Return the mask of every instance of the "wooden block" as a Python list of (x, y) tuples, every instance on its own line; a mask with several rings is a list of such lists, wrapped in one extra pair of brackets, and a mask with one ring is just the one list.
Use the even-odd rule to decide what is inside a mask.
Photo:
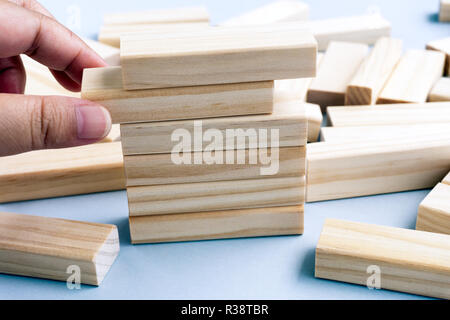
[(402, 54), (402, 40), (383, 37), (378, 40), (371, 52), (365, 59), (348, 85), (345, 100), (345, 105), (370, 105), (375, 103), (380, 93), (384, 87), (400, 59)]
[(450, 170), (450, 138), (448, 135), (443, 137), (415, 137), (404, 139), (373, 141), (342, 142), (336, 143), (324, 142), (309, 144), (307, 152), (307, 202), (311, 202), (397, 192), (430, 188), (436, 185)]
[(302, 205), (305, 200), (305, 177), (294, 177), (290, 178), (282, 178), (254, 180), (223, 181), (200, 183), (178, 184), (154, 186), (132, 187), (127, 189), (130, 216), (144, 216), (200, 212), (246, 209), (254, 208), (287, 206)]
[[(176, 184), (201, 182), (224, 181), (254, 179), (290, 177), (302, 177), (305, 173), (305, 151), (306, 147), (287, 147), (285, 148), (267, 148), (266, 151), (272, 158), (267, 165), (262, 163), (259, 153), (260, 149), (240, 150), (227, 150), (222, 152), (216, 151), (218, 155), (209, 155), (219, 157), (223, 164), (218, 164), (212, 161), (211, 164), (206, 164), (206, 160), (212, 160), (206, 158), (209, 153), (205, 152), (200, 152), (186, 153), (188, 159), (191, 164), (177, 164), (172, 160), (173, 154), (138, 155), (130, 156), (124, 156), (124, 163), (128, 187), (133, 186)], [(250, 160), (251, 155), (259, 158), (253, 164)], [(233, 159), (232, 164), (227, 164), (226, 159)], [(243, 160), (243, 164), (238, 164), (236, 158)], [(203, 160), (200, 165), (194, 163), (199, 160)], [(270, 174), (263, 174), (264, 170), (270, 171)]]
[[(213, 130), (219, 130), (218, 134), (222, 135), (224, 143), (220, 146), (220, 150), (250, 149), (258, 148), (260, 142), (258, 137), (262, 130), (269, 135), (273, 130), (277, 130), (279, 135), (277, 142), (280, 147), (306, 146), (308, 134), (308, 125), (304, 103), (292, 101), (290, 102), (282, 102), (275, 104), (273, 114), (236, 117), (227, 117), (195, 120), (175, 121), (151, 123), (143, 123), (121, 124), (123, 155), (170, 153), (178, 140), (174, 134), (178, 131), (183, 131), (190, 135), (192, 138), (182, 151), (188, 152), (205, 150), (213, 140), (204, 141), (206, 132)], [(268, 140), (267, 147), (272, 146)], [(236, 138), (238, 134), (242, 139)], [(198, 144), (198, 140), (203, 142)]]
[(116, 142), (121, 141), (120, 129), (120, 125), (118, 124), (114, 124), (111, 126), (111, 130), (110, 133), (100, 142)]
[(0, 272), (2, 273), (64, 281), (68, 280), (73, 273), (69, 267), (74, 266), (79, 268), (81, 283), (99, 286), (119, 253), (119, 238), (116, 226), (112, 225), (82, 222), (51, 218), (1, 212), (0, 217)]
[(88, 100), (95, 101), (106, 107), (110, 112), (114, 123), (145, 122), (205, 118), (229, 116), (272, 113), (273, 107), (273, 81), (187, 87), (156, 89), (133, 91), (126, 91), (122, 89), (122, 80), (121, 67), (109, 67), (103, 68), (85, 69), (83, 79), (82, 97)]
[(450, 101), (450, 78), (446, 77), (442, 77), (444, 78), (439, 79), (433, 87), (430, 92), (428, 96), (428, 101), (434, 102), (439, 101)]
[(359, 43), (341, 42), (331, 42), (322, 60), (321, 65), (316, 78), (312, 81), (307, 94), (307, 101), (311, 103), (315, 103), (320, 105), (324, 110), (327, 106), (334, 105), (343, 105), (345, 102), (345, 97), (347, 86), (365, 58), (368, 52), (368, 45)]
[(306, 112), (306, 116), (308, 124), (308, 143), (311, 142), (315, 142), (318, 140), (323, 120), (323, 117), (320, 106), (315, 104), (311, 104), (307, 103), (306, 105), (305, 103)]
[(427, 42), (426, 48), (429, 50), (434, 50), (442, 52), (447, 55), (446, 56), (446, 72), (445, 70), (446, 75), (449, 75), (450, 59), (450, 37), (445, 38), (432, 41), (428, 43)]
[(440, 0), (440, 6), (439, 17), (439, 21), (444, 22), (450, 22), (450, 0)]
[(0, 202), (7, 202), (45, 198), (125, 189), (125, 181), (121, 148), (120, 142), (113, 143), (104, 143), (65, 149), (35, 151), (23, 154), (0, 158)]
[(419, 231), (330, 219), (326, 219), (316, 250), (315, 277), (364, 285), (373, 284), (369, 281), (375, 270), (379, 271), (380, 283), (380, 288), (445, 299), (450, 299), (450, 236)]
[(444, 179), (442, 182), (443, 183), (449, 185), (450, 185), (450, 172)]
[(161, 35), (149, 34), (126, 34), (121, 37), (121, 58), (124, 88), (129, 90), (174, 87), (260, 81), (309, 77), (315, 77), (317, 44), (314, 38), (300, 23), (298, 27), (291, 24), (286, 27), (279, 25), (270, 29), (266, 26), (260, 27), (230, 28), (210, 28), (205, 30)]
[(282, 235), (298, 235), (303, 233), (303, 220), (304, 206), (299, 206), (282, 207), (236, 210), (195, 213), (141, 217), (130, 217), (130, 233), (133, 244), (188, 241), (237, 238)]
[(83, 42), (84, 41), (95, 51), (111, 66), (116, 66), (120, 65), (120, 51), (119, 49), (109, 45), (90, 39), (86, 38), (82, 38)]
[(377, 100), (377, 104), (400, 103), (416, 103), (425, 102), (431, 89), (443, 74), (445, 59), (445, 55), (440, 52), (428, 50), (409, 50), (401, 59), (379, 96)]
[(419, 230), (438, 233), (450, 234), (450, 185), (440, 183), (432, 190), (419, 206), (417, 220), (416, 229)]

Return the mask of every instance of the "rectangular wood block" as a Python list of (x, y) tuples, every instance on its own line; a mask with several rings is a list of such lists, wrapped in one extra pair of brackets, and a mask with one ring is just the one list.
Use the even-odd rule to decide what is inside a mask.
[(296, 206), (252, 209), (194, 213), (171, 215), (150, 216), (144, 217), (130, 217), (130, 233), (133, 244), (190, 241), (217, 239), (224, 239), (283, 235), (298, 235), (303, 233), (304, 223), (304, 206)]
[(112, 225), (82, 222), (60, 219), (1, 212), (0, 217), (0, 272), (2, 273), (63, 281), (67, 281), (73, 272), (69, 267), (74, 266), (79, 268), (81, 283), (92, 285), (100, 285), (117, 256), (119, 252), (119, 238), (116, 226)]
[(419, 230), (438, 233), (450, 234), (450, 185), (440, 183), (435, 187), (421, 203), (418, 210), (416, 229)]
[(440, 79), (439, 79), (433, 87), (428, 96), (428, 101), (432, 102), (443, 101), (450, 101), (450, 78), (448, 77), (444, 77)]
[(443, 52), (446, 56), (446, 69), (445, 74), (449, 76), (450, 60), (450, 37), (445, 38), (431, 41), (426, 45), (426, 49), (430, 50), (434, 50)]
[(444, 22), (449, 22), (450, 20), (450, 0), (440, 0), (440, 6), (439, 17), (439, 21)]
[(450, 236), (426, 232), (337, 220), (329, 219), (325, 223), (316, 250), (316, 260), (315, 277), (358, 284), (366, 286), (370, 278), (377, 269), (380, 279), (380, 286), (384, 289), (392, 290), (439, 298), (450, 299)]
[(84, 69), (82, 98), (100, 103), (110, 111), (114, 123), (145, 122), (206, 118), (229, 116), (273, 113), (273, 81), (268, 81), (248, 83), (226, 84), (186, 87), (156, 89), (133, 91), (125, 91), (122, 87), (122, 76), (121, 67), (108, 67), (102, 68)]

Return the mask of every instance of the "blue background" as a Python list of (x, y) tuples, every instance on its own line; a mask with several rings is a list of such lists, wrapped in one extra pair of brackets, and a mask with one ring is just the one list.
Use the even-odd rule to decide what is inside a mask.
[[(422, 297), (384, 290), (370, 290), (365, 287), (314, 278), (314, 252), (324, 220), (328, 218), (335, 218), (414, 229), (418, 205), (429, 191), (419, 191), (307, 204), (305, 216), (305, 235), (294, 236), (134, 246), (130, 244), (126, 193), (122, 191), (6, 204), (0, 205), (0, 211), (6, 211), (113, 224), (118, 226), (121, 239), (121, 252), (101, 287), (82, 286), (81, 290), (68, 290), (65, 283), (53, 281), (6, 275), (0, 275), (0, 299), (417, 299)], [(365, 13), (370, 7), (381, 12), (392, 24), (394, 37), (403, 38), (406, 48), (423, 48), (428, 41), (450, 35), (450, 24), (437, 23), (438, 0), (389, 0), (385, 1), (341, 0), (316, 0), (307, 2), (310, 6), (312, 19), (334, 17)], [(109, 12), (196, 5), (205, 5), (211, 13), (213, 23), (219, 23), (233, 16), (270, 2), (259, 0), (246, 1), (226, 0), (194, 1), (170, 0), (162, 1), (64, 0), (40, 1), (64, 24), (68, 19), (71, 5), (79, 6), (81, 14), (81, 28), (75, 31), (82, 35), (95, 38), (101, 24), (103, 14)]]

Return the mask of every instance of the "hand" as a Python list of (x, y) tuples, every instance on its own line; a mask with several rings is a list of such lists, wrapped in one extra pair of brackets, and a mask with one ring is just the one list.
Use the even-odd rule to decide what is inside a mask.
[(23, 95), (26, 81), (26, 76), (23, 64), (19, 55), (24, 54), (47, 66), (60, 84), (70, 91), (80, 91), (83, 69), (106, 66), (105, 62), (77, 36), (56, 21), (40, 4), (33, 0), (0, 0), (0, 157), (38, 149), (78, 146), (99, 141), (108, 134), (111, 126), (111, 118), (108, 111), (101, 106), (92, 102), (74, 98), (54, 96), (44, 97)]

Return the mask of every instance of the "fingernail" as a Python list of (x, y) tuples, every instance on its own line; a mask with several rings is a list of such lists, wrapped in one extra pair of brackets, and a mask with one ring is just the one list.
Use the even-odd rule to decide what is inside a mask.
[(108, 134), (111, 128), (112, 121), (109, 113), (104, 107), (98, 106), (76, 106), (77, 130), (77, 134), (79, 139), (93, 140), (97, 140), (102, 139)]

